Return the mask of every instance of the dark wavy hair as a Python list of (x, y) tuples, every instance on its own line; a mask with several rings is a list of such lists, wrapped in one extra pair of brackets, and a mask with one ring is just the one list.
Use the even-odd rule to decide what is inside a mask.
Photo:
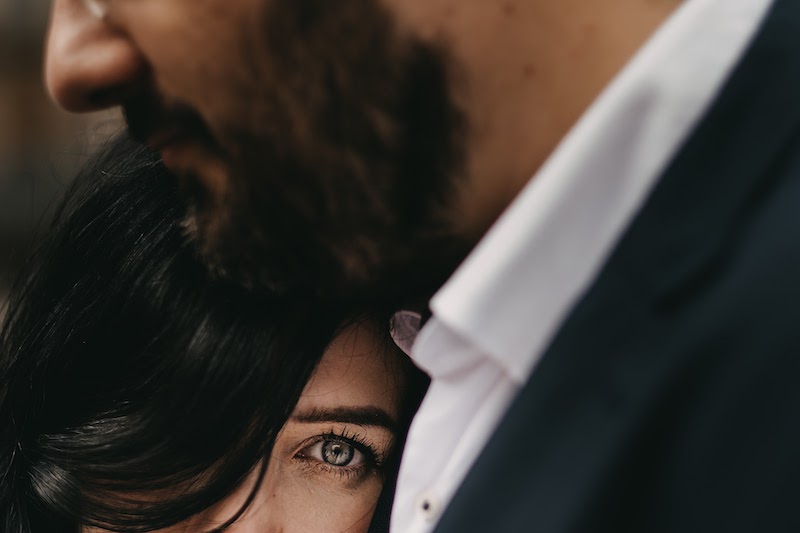
[(44, 239), (13, 290), (0, 335), (0, 521), (4, 533), (74, 533), (78, 523), (123, 532), (149, 531), (173, 525), (209, 507), (234, 490), (265, 456), (344, 315), (303, 295), (254, 294), (208, 275), (182, 229), (184, 211), (178, 199), (175, 182), (152, 152), (121, 136), (80, 172)]

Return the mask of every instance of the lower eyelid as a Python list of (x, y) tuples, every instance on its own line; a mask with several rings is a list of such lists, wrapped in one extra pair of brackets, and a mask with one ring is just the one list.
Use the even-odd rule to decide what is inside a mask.
[(337, 482), (359, 483), (367, 479), (374, 472), (373, 468), (366, 464), (362, 464), (354, 467), (334, 467), (326, 464), (315, 459), (301, 458), (295, 458), (300, 464), (304, 475), (316, 478), (319, 476), (325, 476)]

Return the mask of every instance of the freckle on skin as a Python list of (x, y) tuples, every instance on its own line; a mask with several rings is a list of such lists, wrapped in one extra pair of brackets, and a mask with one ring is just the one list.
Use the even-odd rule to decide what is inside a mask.
[(517, 11), (517, 7), (515, 3), (511, 2), (504, 2), (502, 6), (503, 11), (506, 16), (511, 16), (515, 15)]
[(526, 64), (523, 69), (523, 75), (526, 79), (530, 79), (535, 77), (536, 75), (536, 67), (532, 64)]

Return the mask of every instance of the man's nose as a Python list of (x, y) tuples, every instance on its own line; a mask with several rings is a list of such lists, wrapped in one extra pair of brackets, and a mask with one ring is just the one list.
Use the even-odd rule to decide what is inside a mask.
[(144, 85), (148, 64), (131, 38), (123, 32), (91, 14), (80, 0), (54, 0), (46, 46), (45, 81), (48, 91), (55, 102), (70, 111), (93, 111), (120, 104)]

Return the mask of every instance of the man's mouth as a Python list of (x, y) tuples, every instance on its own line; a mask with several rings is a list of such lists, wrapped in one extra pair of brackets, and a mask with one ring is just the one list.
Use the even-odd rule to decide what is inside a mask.
[(190, 138), (190, 134), (184, 130), (176, 128), (156, 132), (149, 136), (145, 142), (153, 151), (162, 152), (169, 146), (188, 139)]
[(186, 157), (180, 155), (189, 145), (197, 143), (192, 143), (192, 135), (184, 129), (173, 128), (155, 132), (146, 138), (145, 143), (149, 148), (160, 155), (162, 163), (172, 172), (177, 175), (184, 173), (186, 165)]
[(123, 111), (130, 135), (134, 138), (146, 144), (154, 151), (163, 152), (167, 147), (180, 143), (195, 142), (199, 145), (214, 146), (213, 137), (200, 115), (187, 105), (173, 103), (169, 105), (165, 104), (165, 100), (155, 93), (144, 93), (127, 102), (123, 107)]

